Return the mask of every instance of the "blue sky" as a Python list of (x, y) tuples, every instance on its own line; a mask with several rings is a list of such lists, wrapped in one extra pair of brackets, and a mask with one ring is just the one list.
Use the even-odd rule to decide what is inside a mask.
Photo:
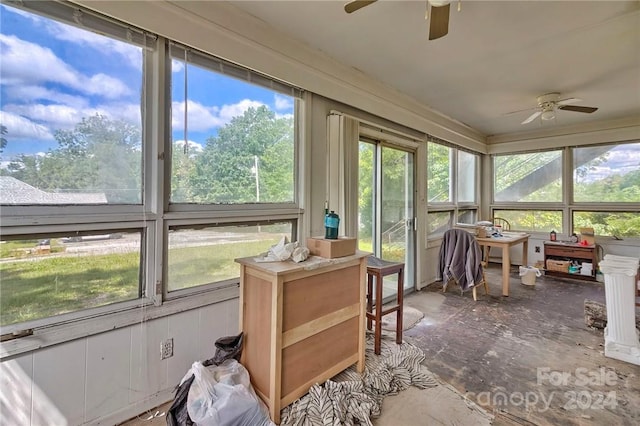
[[(58, 146), (53, 134), (57, 129), (70, 130), (85, 117), (100, 113), (111, 118), (140, 123), (140, 99), (142, 68), (141, 48), (0, 4), (0, 70), (1, 74), (0, 101), (0, 121), (9, 131), (4, 137), (9, 141), (1, 157), (4, 162), (17, 154), (36, 154)], [(289, 97), (190, 65), (188, 69), (188, 141), (201, 145), (222, 126), (251, 106), (267, 105), (279, 115), (293, 114), (293, 100)], [(172, 118), (173, 142), (182, 145), (184, 137), (184, 62), (172, 61)]]

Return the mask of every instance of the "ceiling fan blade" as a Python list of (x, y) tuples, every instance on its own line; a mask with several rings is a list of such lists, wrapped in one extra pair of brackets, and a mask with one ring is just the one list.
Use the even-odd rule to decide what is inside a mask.
[(576, 98), (568, 98), (566, 99), (558, 100), (557, 105), (567, 105), (572, 103), (581, 102), (582, 102), (582, 99)]
[(504, 116), (511, 115), (527, 111), (530, 111), (539, 109), (539, 107), (531, 107), (529, 108), (528, 108), (517, 110), (507, 112), (502, 114)]
[(450, 3), (442, 6), (431, 6), (430, 19), (429, 40), (432, 40), (440, 38), (448, 34), (448, 29), (450, 10)]
[(536, 111), (534, 113), (521, 123), (522, 124), (527, 124), (531, 122), (536, 119), (536, 118), (542, 114), (542, 111)]
[(345, 4), (344, 9), (346, 13), (352, 13), (375, 2), (376, 0), (355, 0)]
[(590, 107), (571, 105), (559, 105), (558, 108), (559, 109), (576, 112), (587, 113), (591, 113), (595, 112), (598, 108), (594, 107)]

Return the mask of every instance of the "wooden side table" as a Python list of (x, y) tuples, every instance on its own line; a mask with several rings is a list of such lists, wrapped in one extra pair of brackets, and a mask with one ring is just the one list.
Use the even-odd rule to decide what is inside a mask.
[[(396, 344), (402, 344), (403, 294), (404, 287), (403, 285), (404, 263), (386, 261), (370, 255), (367, 259), (367, 304), (366, 308), (367, 326), (368, 331), (375, 325), (374, 340), (374, 354), (380, 354), (381, 348), (382, 316), (395, 312), (397, 316), (396, 323)], [(383, 309), (383, 277), (394, 274), (398, 274), (397, 287), (397, 298), (396, 303)], [(374, 291), (373, 287), (374, 281), (375, 277), (375, 307), (374, 304)]]

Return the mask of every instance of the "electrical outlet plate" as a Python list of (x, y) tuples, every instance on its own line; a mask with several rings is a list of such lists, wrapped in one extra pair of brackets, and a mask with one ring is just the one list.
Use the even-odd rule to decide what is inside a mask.
[(161, 360), (168, 358), (173, 356), (173, 340), (174, 339), (170, 338), (161, 342)]

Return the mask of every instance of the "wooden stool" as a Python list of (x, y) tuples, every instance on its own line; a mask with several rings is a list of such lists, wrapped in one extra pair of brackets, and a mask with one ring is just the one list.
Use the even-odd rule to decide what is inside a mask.
[[(402, 344), (403, 294), (403, 279), (404, 263), (386, 261), (370, 255), (367, 259), (367, 310), (366, 314), (367, 320), (367, 329), (371, 330), (373, 321), (375, 322), (374, 349), (374, 354), (380, 354), (381, 348), (382, 318), (383, 316), (393, 312), (397, 312), (396, 329), (396, 344)], [(383, 292), (383, 280), (384, 276), (390, 275), (398, 273), (397, 292), (397, 303), (383, 310), (382, 308)], [(373, 288), (374, 276), (376, 285), (375, 294), (375, 308), (373, 304)]]

